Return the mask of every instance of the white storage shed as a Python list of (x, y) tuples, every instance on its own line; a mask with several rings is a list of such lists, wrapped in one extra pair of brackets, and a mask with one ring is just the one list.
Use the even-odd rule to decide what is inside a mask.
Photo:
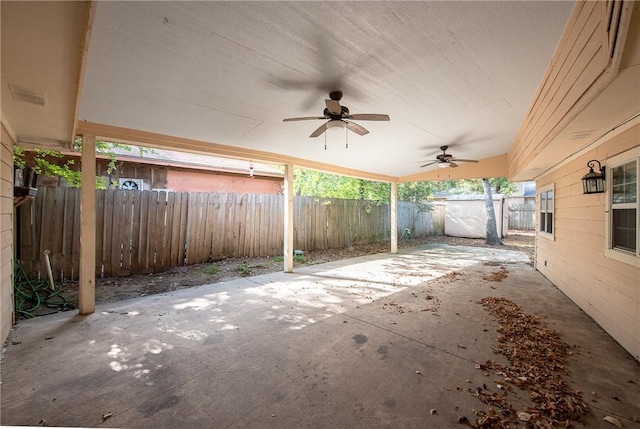
[[(445, 212), (445, 235), (470, 238), (482, 238), (486, 237), (486, 226), (487, 218), (485, 206), (484, 195), (459, 195), (448, 197)], [(502, 238), (506, 236), (508, 231), (508, 208), (505, 203), (505, 195), (496, 193), (493, 197), (493, 202), (496, 219), (498, 235)]]

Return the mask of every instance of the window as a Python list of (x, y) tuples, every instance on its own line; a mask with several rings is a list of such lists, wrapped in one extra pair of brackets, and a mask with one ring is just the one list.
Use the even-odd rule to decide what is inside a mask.
[(638, 160), (636, 159), (617, 166), (612, 166), (611, 171), (611, 235), (611, 248), (617, 250), (638, 255), (638, 181), (637, 177), (638, 169)]
[(605, 218), (606, 222), (605, 233), (606, 239), (605, 256), (640, 268), (640, 204), (638, 198), (640, 187), (638, 180), (638, 173), (640, 169), (640, 145), (625, 152), (607, 159), (606, 184), (607, 188)]
[(554, 211), (554, 192), (553, 187), (548, 187), (542, 189), (539, 195), (540, 208), (539, 225), (539, 230), (541, 233), (553, 235), (554, 221), (553, 213)]

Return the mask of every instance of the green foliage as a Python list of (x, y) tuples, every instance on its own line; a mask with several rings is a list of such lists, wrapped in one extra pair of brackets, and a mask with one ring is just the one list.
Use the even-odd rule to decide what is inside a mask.
[(279, 263), (284, 261), (284, 257), (280, 255), (279, 255), (272, 257), (273, 262)]
[(407, 182), (399, 183), (397, 189), (398, 197), (399, 201), (418, 203), (424, 203), (430, 200), (434, 193), (439, 190), (436, 182), (428, 182), (424, 181), (422, 182)]
[(204, 274), (210, 275), (214, 275), (218, 273), (219, 271), (219, 266), (216, 262), (212, 264), (207, 266), (201, 269), (200, 272)]
[[(294, 191), (296, 195), (324, 198), (331, 198), (365, 200), (373, 201), (386, 204), (390, 203), (390, 183), (370, 181), (304, 169), (295, 169)], [(471, 180), (460, 180), (407, 182), (399, 183), (397, 188), (399, 201), (411, 202), (419, 205), (423, 211), (428, 211), (432, 208), (429, 203), (436, 192), (443, 191), (455, 193), (484, 194), (482, 179), (473, 179)], [(516, 187), (505, 178), (490, 178), (490, 185), (496, 189), (495, 193), (503, 193), (510, 194)]]
[(322, 198), (333, 198), (376, 201), (383, 203), (388, 203), (390, 199), (390, 183), (370, 181), (311, 170), (299, 169), (295, 169), (294, 192), (296, 195), (317, 197)]
[(251, 274), (251, 267), (249, 267), (246, 261), (242, 261), (244, 262), (239, 263), (234, 267), (234, 271), (235, 271), (239, 272), (242, 277), (250, 276)]
[(69, 160), (63, 163), (56, 163), (51, 159), (61, 159), (65, 157), (60, 151), (45, 149), (28, 149), (17, 145), (14, 149), (13, 159), (14, 164), (23, 169), (27, 163), (26, 156), (28, 152), (34, 153), (33, 163), (30, 167), (38, 174), (43, 174), (49, 177), (63, 177), (67, 182), (70, 187), (80, 187), (81, 172), (73, 170), (74, 160)]
[[(438, 184), (438, 191), (443, 190), (449, 191), (449, 193), (474, 194), (484, 194), (484, 189), (482, 179), (460, 179), (458, 180), (450, 180), (439, 182), (433, 182)], [(515, 185), (508, 181), (507, 177), (499, 177), (497, 178), (490, 178), (489, 183), (496, 193), (511, 194), (515, 189)]]
[[(20, 168), (24, 168), (27, 164), (27, 153), (32, 154), (33, 159), (31, 167), (36, 173), (45, 175), (48, 177), (61, 177), (66, 181), (69, 187), (80, 187), (81, 183), (81, 172), (73, 169), (75, 163), (73, 159), (62, 162), (58, 160), (62, 160), (66, 156), (57, 150), (41, 149), (32, 149), (19, 146), (15, 146), (13, 156), (14, 164)], [(132, 146), (123, 144), (96, 140), (96, 153), (107, 156), (109, 160), (106, 173), (110, 174), (117, 168), (115, 148), (131, 152), (135, 150)], [(97, 176), (95, 185), (97, 189), (106, 189), (108, 183), (104, 178)], [(73, 150), (78, 151), (82, 151), (82, 140), (79, 138), (75, 138)], [(140, 147), (136, 147), (140, 155), (148, 153), (153, 153), (153, 149), (149, 149)]]

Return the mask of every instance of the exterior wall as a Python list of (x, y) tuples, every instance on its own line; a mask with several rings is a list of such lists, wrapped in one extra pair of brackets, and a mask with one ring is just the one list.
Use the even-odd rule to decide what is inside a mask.
[(628, 130), (608, 140), (596, 148), (580, 156), (554, 171), (539, 178), (536, 183), (537, 189), (554, 185), (554, 229), (552, 237), (538, 232), (536, 239), (536, 268), (578, 305), (638, 360), (640, 360), (640, 263), (630, 264), (605, 256), (607, 231), (606, 216), (608, 193), (583, 195), (581, 178), (588, 170), (586, 165), (589, 160), (596, 159), (606, 164), (607, 159), (632, 148), (640, 146), (640, 125), (636, 125)]
[(4, 341), (12, 325), (14, 317), (13, 301), (13, 160), (12, 156), (14, 141), (2, 125), (1, 134), (0, 177), (0, 197), (1, 201), (0, 222), (0, 343)]
[(280, 194), (280, 189), (282, 182), (281, 178), (275, 179), (267, 179), (255, 177), (251, 178), (247, 176), (215, 174), (195, 171), (168, 170), (167, 175), (167, 189), (184, 192), (224, 192), (239, 193), (262, 194), (276, 195)]
[[(278, 195), (283, 181), (278, 177), (271, 178), (257, 175), (253, 178), (239, 174), (185, 168), (161, 166), (150, 164), (135, 163), (123, 161), (118, 163), (117, 169), (107, 176), (108, 160), (98, 159), (96, 165), (96, 174), (116, 182), (121, 178), (140, 179), (144, 181), (144, 190), (165, 189), (177, 192), (210, 192), (233, 193), (244, 193)], [(38, 178), (38, 186), (66, 186), (65, 181), (57, 177), (47, 177), (41, 174)], [(74, 168), (79, 169), (80, 163), (76, 162)], [(67, 158), (58, 161), (65, 162)]]

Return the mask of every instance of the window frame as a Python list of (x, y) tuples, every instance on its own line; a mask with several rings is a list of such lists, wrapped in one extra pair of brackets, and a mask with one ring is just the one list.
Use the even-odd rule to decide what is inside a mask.
[[(606, 199), (605, 222), (605, 256), (615, 260), (635, 266), (640, 268), (640, 180), (638, 180), (638, 173), (640, 173), (640, 146), (618, 155), (607, 159), (606, 180)], [(613, 247), (613, 216), (614, 204), (619, 209), (631, 208), (635, 208), (636, 212), (636, 249), (635, 253), (626, 250)], [(636, 165), (636, 203), (613, 204), (613, 169), (635, 161)]]
[[(537, 207), (538, 221), (536, 226), (537, 236), (547, 239), (555, 240), (555, 232), (556, 228), (555, 215), (556, 208), (555, 199), (555, 182), (538, 188), (536, 205)], [(551, 210), (548, 210), (548, 203), (545, 207), (544, 212), (542, 209), (542, 203), (543, 195), (545, 195), (545, 201), (549, 201), (546, 197), (549, 191), (552, 193), (552, 206)], [(548, 222), (547, 221), (549, 213), (552, 219), (550, 232), (547, 231)], [(543, 221), (545, 230), (542, 230), (542, 223)]]

